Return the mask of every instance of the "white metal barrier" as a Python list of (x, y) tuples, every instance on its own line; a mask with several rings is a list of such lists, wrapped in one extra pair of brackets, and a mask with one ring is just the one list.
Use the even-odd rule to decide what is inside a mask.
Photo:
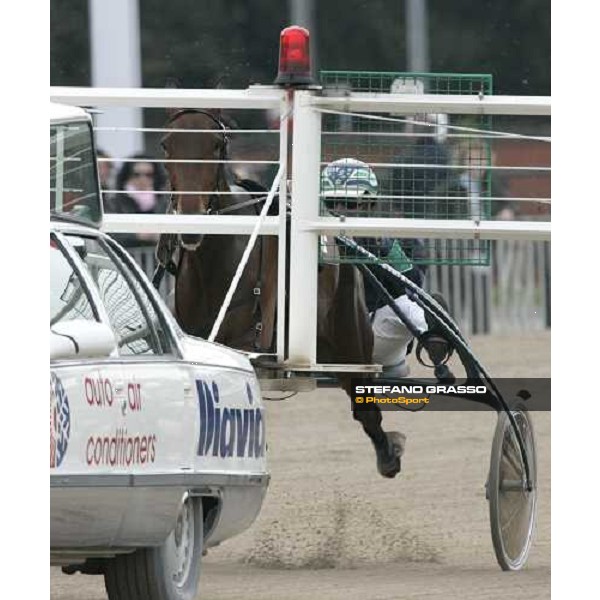
[[(287, 183), (288, 147), (288, 118), (293, 110), (294, 130), (292, 161), (292, 211), (289, 291), (285, 289), (285, 248), (286, 244), (285, 211), (286, 194), (280, 194), (280, 217), (267, 217), (256, 230), (260, 235), (279, 235), (279, 260), (277, 356), (283, 363), (285, 342), (284, 301), (287, 292), (290, 305), (287, 367), (319, 369), (316, 359), (318, 237), (322, 234), (336, 234), (419, 238), (514, 240), (550, 240), (550, 224), (545, 222), (407, 219), (332, 218), (319, 216), (319, 185), (321, 146), (321, 114), (328, 111), (410, 114), (429, 113), (550, 116), (550, 99), (546, 97), (528, 97), (374, 94), (361, 93), (339, 96), (321, 96), (317, 90), (286, 91), (270, 86), (254, 86), (246, 90), (216, 90), (51, 88), (52, 101), (91, 107), (114, 106), (242, 109), (276, 109), (280, 115), (280, 142), (279, 163), (282, 170), (282, 181)], [(258, 217), (224, 216), (169, 216), (107, 215), (103, 224), (107, 232), (208, 233), (249, 234), (255, 229)]]
[[(163, 108), (174, 108), (276, 110), (280, 113), (279, 148), (280, 181), (287, 182), (288, 121), (291, 111), (291, 97), (284, 91), (276, 87), (254, 86), (246, 90), (197, 90), (163, 89), (99, 88), (51, 88), (51, 101), (88, 107), (125, 106)], [(286, 239), (286, 194), (279, 194), (279, 217), (264, 217), (261, 224), (257, 226), (258, 217), (234, 215), (209, 216), (205, 215), (125, 215), (109, 214), (104, 217), (103, 230), (112, 233), (214, 233), (238, 235), (250, 235), (256, 227), (256, 235), (278, 235), (279, 257), (285, 257)], [(278, 288), (277, 355), (280, 362), (284, 361), (285, 327), (285, 260), (280, 260), (278, 268)]]
[[(466, 335), (494, 333), (498, 334), (539, 331), (550, 327), (551, 314), (550, 295), (550, 247), (548, 242), (524, 240), (500, 240), (494, 243), (490, 267), (468, 267), (445, 265), (429, 267), (424, 288), (431, 292), (441, 292), (451, 304), (452, 313), (460, 328)], [(154, 247), (128, 247), (129, 252), (150, 279), (156, 266)], [(174, 278), (164, 277), (158, 291), (169, 307), (173, 310)]]
[(321, 149), (321, 109), (330, 109), (352, 113), (360, 112), (405, 114), (426, 113), (454, 113), (484, 115), (520, 114), (546, 116), (550, 115), (550, 99), (537, 97), (509, 97), (412, 95), (356, 93), (345, 96), (319, 96), (310, 91), (296, 91), (294, 103), (295, 144), (303, 150), (293, 154), (292, 220), (291, 239), (292, 246), (290, 288), (289, 361), (295, 365), (316, 365), (316, 343), (317, 305), (316, 300), (317, 261), (315, 256), (319, 234), (367, 235), (414, 238), (529, 239), (550, 240), (550, 224), (537, 222), (509, 222), (464, 220), (440, 221), (425, 219), (371, 219), (318, 217), (318, 203), (314, 200), (318, 197)]
[(491, 252), (491, 263), (489, 267), (440, 265), (429, 267), (424, 289), (433, 292), (440, 292), (448, 301), (454, 317), (462, 331), (467, 335), (492, 333), (499, 334), (539, 331), (550, 327), (551, 315), (550, 292), (550, 242), (527, 240), (499, 240), (494, 242)]

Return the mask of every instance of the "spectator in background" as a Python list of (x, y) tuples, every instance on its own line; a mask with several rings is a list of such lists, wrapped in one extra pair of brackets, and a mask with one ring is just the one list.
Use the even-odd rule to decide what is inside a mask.
[[(408, 166), (394, 168), (392, 172), (392, 193), (403, 198), (394, 199), (394, 214), (409, 218), (439, 218), (435, 212), (436, 204), (427, 200), (427, 196), (434, 195), (435, 191), (447, 181), (449, 174), (448, 169), (444, 168), (449, 162), (449, 155), (447, 145), (448, 115), (444, 114), (426, 114), (428, 115), (412, 117), (415, 122), (406, 123), (405, 132), (414, 135), (415, 139), (394, 161)], [(418, 120), (422, 121), (424, 125), (418, 125)]]
[[(125, 214), (161, 214), (166, 212), (168, 201), (168, 194), (157, 194), (156, 192), (165, 191), (167, 180), (163, 167), (158, 163), (149, 161), (149, 157), (139, 154), (133, 156), (134, 162), (125, 162), (118, 173), (116, 183), (117, 193), (107, 198), (105, 202), (105, 212)], [(115, 239), (125, 246), (132, 246), (155, 245), (158, 239), (158, 234), (114, 234)]]
[(115, 181), (115, 170), (113, 164), (112, 157), (107, 152), (102, 149), (97, 149), (97, 155), (98, 159), (97, 165), (100, 184), (102, 191), (110, 190), (114, 189)]
[[(489, 170), (494, 161), (494, 156), (488, 141), (476, 138), (467, 138), (456, 146), (452, 165), (463, 167), (456, 170), (448, 185), (436, 191), (439, 215), (443, 218), (483, 220), (491, 218), (502, 220), (513, 220), (516, 214), (507, 196), (506, 188), (498, 177), (498, 171)], [(459, 248), (453, 251), (454, 256), (469, 266), (450, 273), (448, 282), (450, 298), (454, 298), (456, 293), (457, 298), (465, 309), (463, 319), (470, 321), (470, 331), (474, 334), (485, 334), (490, 332), (491, 322), (490, 310), (491, 306), (490, 294), (492, 271), (489, 267), (485, 266), (486, 258), (493, 250), (483, 240), (461, 240)], [(454, 314), (458, 314), (458, 307), (452, 307)], [(490, 200), (490, 198), (502, 198), (502, 200)]]
[[(410, 140), (409, 144), (401, 147), (400, 151), (393, 161), (405, 166), (392, 168), (389, 187), (392, 198), (387, 212), (394, 216), (410, 218), (432, 219), (439, 218), (437, 201), (427, 197), (436, 195), (438, 189), (446, 183), (449, 177), (449, 156), (447, 147), (448, 127), (448, 115), (444, 114), (413, 115), (405, 126), (403, 132), (409, 136), (400, 139)], [(414, 259), (421, 262), (426, 261), (430, 253), (430, 244), (420, 239), (404, 239), (404, 245)]]
[[(493, 200), (491, 208), (491, 217), (495, 220), (514, 220), (516, 217), (516, 208), (515, 203), (510, 201), (510, 191), (505, 179), (505, 176), (502, 171), (492, 170), (491, 175), (491, 198), (501, 198), (501, 200)], [(495, 152), (492, 148), (491, 157), (491, 164), (495, 165), (497, 161)]]
[(108, 212), (108, 209), (110, 202), (109, 198), (115, 186), (115, 169), (110, 155), (102, 149), (97, 149), (97, 167), (104, 212)]
[[(489, 169), (489, 165), (494, 163), (494, 154), (486, 142), (476, 139), (472, 139), (459, 145), (455, 152), (456, 157), (454, 163), (464, 167), (464, 171), (459, 171), (447, 189), (447, 205), (439, 210), (451, 218), (463, 218), (481, 219), (492, 218), (502, 220), (513, 220), (516, 212), (507, 196), (507, 191), (497, 172)], [(502, 198), (502, 200), (488, 200), (488, 198)]]

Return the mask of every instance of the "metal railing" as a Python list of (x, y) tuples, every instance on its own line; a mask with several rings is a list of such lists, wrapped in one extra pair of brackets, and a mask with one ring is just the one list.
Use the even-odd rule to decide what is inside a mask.
[(550, 287), (551, 278), (550, 261), (550, 242), (529, 240), (497, 240), (492, 242), (490, 267), (474, 266), (434, 265), (429, 268), (425, 288), (431, 292), (440, 292), (448, 301), (450, 310), (461, 329), (467, 335), (492, 333), (496, 334), (537, 331), (550, 328), (551, 318)]
[[(293, 115), (294, 131), (291, 170), (290, 285), (285, 287), (286, 194), (279, 194), (280, 209), (278, 217), (267, 217), (257, 226), (258, 218), (227, 215), (107, 215), (103, 227), (106, 232), (153, 232), (250, 234), (254, 230), (263, 235), (277, 235), (279, 239), (278, 314), (285, 315), (283, 304), (286, 294), (289, 301), (289, 328), (282, 318), (277, 320), (277, 357), (283, 362), (285, 341), (288, 348), (287, 364), (291, 368), (319, 368), (316, 359), (316, 313), (318, 254), (318, 241), (320, 235), (379, 236), (444, 240), (494, 240), (497, 245), (495, 264), (486, 272), (463, 266), (464, 274), (455, 276), (452, 267), (432, 268), (430, 290), (436, 282), (442, 291), (447, 285), (453, 308), (467, 331), (494, 330), (509, 321), (521, 329), (538, 318), (537, 303), (542, 296), (549, 306), (549, 275), (540, 278), (542, 261), (550, 252), (537, 250), (550, 240), (550, 223), (529, 221), (492, 221), (464, 218), (454, 220), (401, 218), (335, 218), (320, 215), (318, 205), (321, 164), (322, 114), (330, 112), (349, 114), (374, 113), (370, 118), (386, 118), (381, 113), (400, 115), (439, 113), (471, 115), (550, 115), (550, 97), (481, 97), (385, 94), (320, 95), (316, 90), (299, 90), (288, 93), (276, 88), (258, 86), (245, 90), (184, 90), (51, 88), (52, 100), (86, 106), (120, 106), (278, 110), (280, 115), (279, 146), (279, 164), (283, 169), (282, 181), (287, 182), (288, 118)], [(502, 297), (501, 312), (494, 309), (494, 301)]]
[[(498, 240), (493, 243), (491, 265), (487, 267), (465, 267), (449, 265), (434, 265), (429, 268), (425, 285), (426, 291), (442, 293), (449, 303), (451, 311), (463, 332), (468, 335), (491, 333), (495, 334), (538, 331), (550, 328), (551, 320), (550, 285), (550, 242), (514, 240)], [(154, 247), (128, 247), (129, 252), (150, 279), (153, 275), (156, 264)], [(172, 310), (174, 305), (174, 277), (167, 276), (162, 280), (159, 290), (161, 296)]]

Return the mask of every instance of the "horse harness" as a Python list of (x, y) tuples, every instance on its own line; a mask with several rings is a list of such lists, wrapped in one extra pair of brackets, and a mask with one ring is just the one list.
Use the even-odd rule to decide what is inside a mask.
[[(196, 251), (201, 243), (186, 244), (180, 234), (161, 234), (156, 251), (157, 266), (152, 279), (153, 285), (158, 288), (166, 270), (173, 276), (177, 275), (179, 259), (177, 263), (173, 258), (178, 251)], [(231, 303), (229, 309), (231, 311), (253, 302), (252, 314), (255, 321), (254, 330), (255, 334), (254, 349), (264, 351), (259, 342), (263, 327), (261, 302), (263, 271), (263, 244), (259, 238), (259, 259), (258, 278), (252, 290), (252, 296), (239, 299)], [(225, 172), (225, 161), (228, 156), (229, 138), (225, 124), (210, 112), (191, 108), (179, 110), (169, 118), (167, 125), (174, 123), (177, 119), (186, 114), (203, 114), (213, 120), (218, 126), (221, 132), (222, 139), (219, 145), (219, 165), (213, 192), (218, 192), (221, 183), (227, 183)], [(266, 200), (266, 194), (251, 198), (223, 208), (219, 208), (219, 196), (215, 193), (210, 196), (207, 214), (220, 215), (235, 212), (249, 206), (253, 206), (256, 214), (259, 215), (258, 205)], [(248, 191), (266, 192), (263, 188), (255, 183), (246, 180), (238, 182), (239, 186)], [(175, 204), (175, 196), (172, 192), (166, 213), (177, 214), (177, 208)], [(176, 188), (171, 191), (176, 192)]]

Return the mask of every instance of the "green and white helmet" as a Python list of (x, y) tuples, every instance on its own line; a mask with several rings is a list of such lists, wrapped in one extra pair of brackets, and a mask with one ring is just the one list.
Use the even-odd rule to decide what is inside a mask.
[(321, 191), (324, 197), (329, 198), (343, 198), (367, 196), (376, 196), (378, 193), (378, 183), (376, 175), (371, 168), (364, 162), (351, 158), (342, 158), (331, 163), (324, 168), (321, 175)]

